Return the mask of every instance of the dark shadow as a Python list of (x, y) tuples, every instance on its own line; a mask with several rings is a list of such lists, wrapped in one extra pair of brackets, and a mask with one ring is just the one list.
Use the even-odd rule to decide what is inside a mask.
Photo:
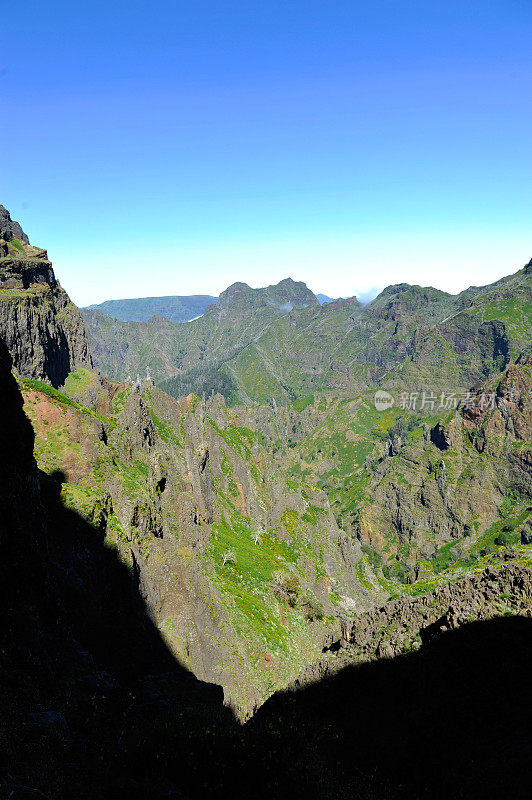
[(271, 698), (246, 727), (247, 760), (254, 764), (251, 784), (260, 788), (253, 796), (265, 798), (453, 798), (530, 798), (532, 789), (532, 687), (530, 677), (532, 658), (532, 620), (521, 617), (509, 617), (473, 623), (434, 639), (415, 653), (346, 669), (336, 676), (298, 692), (281, 694)]
[[(182, 797), (203, 784), (209, 775), (209, 741), (228, 740), (219, 730), (236, 729), (232, 714), (223, 706), (223, 689), (199, 681), (176, 661), (150, 619), (138, 594), (134, 571), (127, 568), (104, 542), (104, 533), (61, 504), (61, 485), (65, 477), (58, 471), (49, 476), (38, 472), (33, 457), (33, 429), (23, 412), (21, 395), (10, 371), (10, 359), (0, 340), (0, 398), (2, 417), (0, 444), (0, 798), (137, 798)], [(172, 771), (164, 765), (171, 755)]]
[(222, 705), (222, 689), (199, 682), (174, 660), (139, 598), (134, 576), (104, 544), (104, 534), (61, 504), (61, 475), (39, 475), (31, 458), (33, 436), (11, 376), (2, 371), (0, 347), (0, 391), (4, 424), (0, 431), (0, 796), (16, 800), (32, 798), (133, 800), (235, 798), (297, 798), (341, 800), (529, 798), (531, 793), (532, 620), (514, 617), (467, 625), (456, 631), (434, 636), (417, 653), (345, 669), (334, 677), (301, 690), (274, 695), (244, 727)]
[[(15, 551), (2, 568), (1, 697), (2, 772), (0, 780), (7, 797), (93, 798), (174, 797), (188, 796), (188, 785), (201, 785), (208, 755), (205, 731), (234, 725), (232, 714), (224, 708), (222, 688), (200, 682), (176, 661), (151, 621), (138, 594), (135, 576), (104, 543), (104, 534), (60, 503), (60, 475), (49, 478), (40, 474), (41, 504), (36, 517), (43, 527), (37, 533), (35, 546), (25, 548), (22, 541), (13, 542)], [(164, 767), (164, 747), (172, 741), (172, 780)]]

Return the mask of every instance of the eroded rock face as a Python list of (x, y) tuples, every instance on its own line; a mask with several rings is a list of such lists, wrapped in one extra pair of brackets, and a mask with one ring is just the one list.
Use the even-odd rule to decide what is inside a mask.
[(359, 534), (363, 543), (379, 551), (387, 544), (386, 552), (407, 552), (407, 568), (413, 568), (420, 560), (431, 559), (439, 548), (450, 543), (462, 544), (465, 553), (475, 541), (471, 535), (472, 521), (476, 520), (479, 535), (499, 519), (499, 509), (507, 492), (516, 491), (525, 496), (532, 495), (532, 457), (529, 444), (532, 437), (532, 382), (529, 359), (521, 358), (518, 362), (510, 364), (502, 374), (495, 374), (469, 394), (468, 403), (420, 436), (407, 440), (401, 448), (389, 449), (388, 455), (375, 465), (371, 481), (371, 502), (365, 505), (360, 516)]
[(20, 259), (9, 257), (5, 256), (1, 261), (0, 288), (29, 290), (33, 287), (39, 289), (43, 292), (56, 286), (55, 277), (52, 268), (51, 262), (45, 259), (36, 258), (30, 259)]
[(431, 594), (417, 598), (400, 598), (378, 609), (362, 615), (345, 630), (345, 642), (355, 648), (364, 656), (369, 658), (385, 654), (391, 656), (413, 649), (417, 643), (428, 641), (431, 637), (473, 621), (490, 619), (501, 615), (501, 604), (512, 613), (532, 617), (532, 570), (518, 565), (506, 565), (499, 570), (487, 568), (479, 575), (461, 579), (437, 589)]
[(430, 430), (430, 439), (440, 450), (444, 451), (450, 448), (452, 444), (452, 439), (449, 432), (440, 421)]
[(0, 237), (5, 244), (0, 256), (0, 334), (8, 347), (15, 368), (21, 377), (47, 381), (57, 388), (62, 385), (71, 371), (81, 368), (92, 369), (92, 362), (86, 337), (85, 327), (80, 313), (56, 280), (52, 267), (45, 251), (31, 246), (27, 237), (18, 224), (11, 220), (7, 211), (0, 205)]
[(0, 238), (1, 238), (8, 242), (12, 240), (15, 235), (22, 243), (29, 244), (29, 239), (18, 222), (12, 220), (8, 210), (2, 205), (0, 205)]
[(4, 339), (12, 356), (14, 366), (20, 376), (24, 378), (46, 381), (56, 388), (62, 386), (70, 372), (80, 368), (93, 369), (82, 318), (79, 312), (62, 289), (56, 285), (56, 288), (43, 291), (31, 291), (19, 296), (4, 296), (0, 288), (0, 334)]

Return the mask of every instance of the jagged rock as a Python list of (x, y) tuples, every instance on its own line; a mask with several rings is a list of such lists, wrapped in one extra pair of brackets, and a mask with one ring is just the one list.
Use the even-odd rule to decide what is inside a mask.
[(521, 530), (520, 535), (520, 540), (522, 544), (527, 545), (532, 544), (532, 529), (527, 526)]
[(8, 242), (15, 236), (26, 245), (24, 256), (11, 254), (7, 257), (0, 258), (0, 334), (6, 343), (17, 371), (21, 377), (47, 381), (57, 388), (62, 386), (70, 372), (79, 368), (93, 369), (87, 341), (84, 324), (80, 313), (56, 280), (51, 264), (46, 257), (46, 251), (31, 247), (27, 237), (16, 223), (11, 222), (9, 215), (0, 205), (0, 226), (4, 240)]
[(430, 439), (435, 446), (442, 450), (448, 450), (452, 445), (452, 440), (449, 432), (441, 422), (440, 420), (430, 431)]
[(29, 240), (18, 222), (12, 220), (8, 210), (2, 205), (0, 205), (0, 237), (9, 242), (16, 236), (21, 241), (26, 244), (29, 244)]
[(305, 669), (291, 686), (299, 688), (336, 673), (348, 665), (384, 658), (390, 658), (415, 649), (438, 636), (473, 621), (491, 619), (509, 613), (532, 618), (532, 569), (516, 564), (502, 566), (499, 570), (486, 568), (481, 574), (462, 578), (438, 588), (429, 594), (416, 598), (401, 597), (380, 607), (357, 616), (353, 622), (343, 621), (338, 646), (330, 645), (322, 658)]

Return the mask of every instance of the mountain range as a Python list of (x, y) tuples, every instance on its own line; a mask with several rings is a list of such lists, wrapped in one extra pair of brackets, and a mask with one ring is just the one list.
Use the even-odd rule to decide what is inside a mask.
[[(186, 322), (195, 319), (203, 314), (209, 305), (214, 305), (219, 297), (208, 295), (189, 295), (187, 296), (172, 296), (111, 300), (87, 306), (86, 309), (100, 311), (105, 315), (123, 322), (146, 322), (155, 316), (163, 317), (174, 323)], [(333, 299), (324, 294), (316, 294), (320, 304), (331, 302)]]
[(154, 316), (161, 316), (174, 323), (186, 322), (202, 315), (208, 306), (216, 303), (218, 297), (207, 295), (192, 295), (188, 296), (173, 296), (138, 298), (132, 299), (110, 300), (88, 306), (90, 310), (100, 311), (104, 314), (118, 320), (126, 322), (133, 321), (147, 321)]
[(201, 318), (179, 327), (158, 316), (145, 323), (121, 323), (92, 311), (83, 311), (91, 349), (98, 368), (107, 376), (120, 379), (149, 375), (175, 397), (188, 390), (200, 393), (208, 389), (210, 383), (223, 393), (228, 403), (285, 402), (319, 391), (362, 391), (378, 384), (399, 386), (413, 383), (417, 389), (449, 386), (455, 390), (467, 388), (498, 366), (505, 366), (528, 340), (530, 305), (530, 266), (487, 287), (472, 287), (455, 296), (435, 289), (403, 284), (388, 287), (366, 306), (353, 297), (321, 305), (315, 295), (303, 284), (287, 279), (272, 288), (252, 289), (245, 284), (235, 284), (222, 293), (217, 304), (207, 309)]
[(5, 797), (222, 797), (399, 798), (526, 796), (530, 757), (528, 668), (532, 639), (532, 364), (531, 340), (532, 262), (496, 283), (455, 294), (402, 283), (386, 288), (367, 305), (353, 297), (322, 303), (303, 283), (288, 279), (260, 289), (234, 283), (194, 321), (176, 324), (164, 316), (125, 322), (94, 309), (78, 310), (58, 282), (45, 250), (31, 245), (21, 226), (0, 206), (0, 380), (5, 418), (0, 434), (0, 529), (3, 606), (0, 737), (6, 768), (0, 776)]

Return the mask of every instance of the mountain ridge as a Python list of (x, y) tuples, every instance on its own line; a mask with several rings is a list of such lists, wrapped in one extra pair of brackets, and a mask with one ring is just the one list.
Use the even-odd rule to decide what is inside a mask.
[(204, 313), (206, 308), (217, 301), (217, 297), (209, 295), (172, 295), (164, 296), (110, 300), (86, 306), (88, 310), (100, 311), (104, 314), (113, 318), (124, 322), (147, 321), (154, 316), (161, 316), (175, 323), (186, 322)]
[[(419, 363), (451, 345), (454, 377), (457, 388), (482, 377), (482, 370), (475, 367), (485, 357), (479, 353), (468, 363), (460, 351), (462, 338), (469, 340), (473, 349), (483, 347), (497, 353), (498, 339), (509, 334), (515, 350), (526, 335), (530, 301), (530, 274), (522, 270), (485, 287), (472, 287), (454, 296), (433, 288), (398, 284), (386, 288), (369, 304), (360, 304), (354, 297), (320, 305), (310, 293), (301, 298), (302, 302), (290, 309), (268, 299), (275, 287), (254, 290), (242, 283), (222, 295), (222, 304), (209, 309), (203, 318), (178, 329), (166, 326), (164, 340), (158, 340), (159, 330), (121, 325), (84, 313), (93, 352), (104, 374), (122, 377), (143, 373), (148, 365), (152, 376), (169, 392), (178, 394), (184, 390), (203, 391), (206, 371), (218, 382), (229, 402), (263, 402), (273, 395), (277, 402), (289, 402), (297, 396), (317, 390), (363, 388), (383, 379), (403, 361), (403, 375), (420, 373)], [(514, 318), (512, 291), (519, 292), (524, 304), (519, 307), (520, 320)], [(115, 350), (120, 341), (120, 354)]]

